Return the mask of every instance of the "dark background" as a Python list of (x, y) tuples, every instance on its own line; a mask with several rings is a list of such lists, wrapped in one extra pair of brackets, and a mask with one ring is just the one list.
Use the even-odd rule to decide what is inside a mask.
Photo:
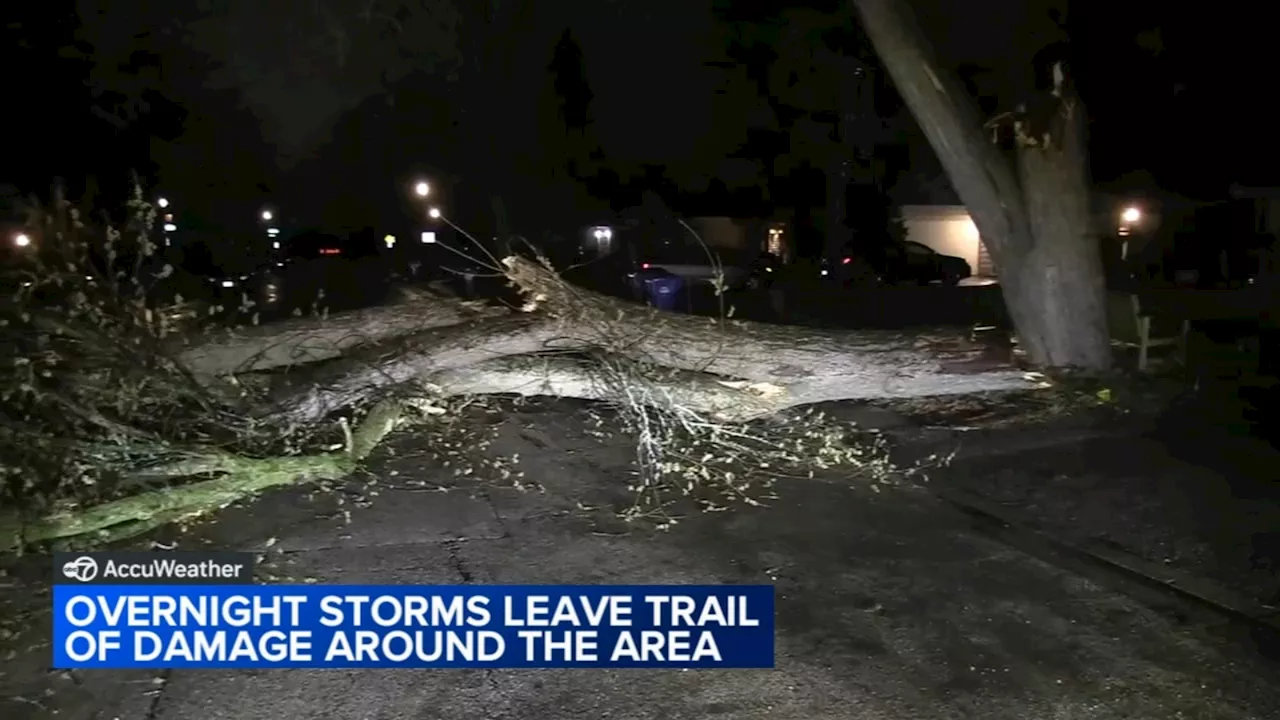
[[(499, 194), (506, 212), (524, 221), (594, 205), (634, 204), (645, 187), (743, 199), (756, 206), (808, 196), (821, 205), (821, 186), (801, 161), (769, 165), (809, 154), (781, 131), (751, 131), (760, 103), (741, 101), (742, 91), (724, 91), (727, 76), (794, 60), (798, 41), (771, 38), (752, 64), (726, 58), (726, 18), (748, 23), (774, 16), (783, 29), (797, 27), (796, 12), (827, 16), (836, 28), (850, 25), (847, 3), (774, 4), (639, 0), (520, 2), (241, 2), (83, 2), (7, 6), (4, 45), (9, 139), (0, 179), (10, 193), (46, 193), (54, 177), (64, 178), (70, 195), (101, 207), (117, 206), (132, 174), (182, 203), (185, 224), (249, 222), (263, 202), (282, 207), (294, 223), (357, 226), (407, 212), (406, 183), (420, 173), (434, 178), (453, 215), (466, 222), (489, 223)], [(1069, 58), (1090, 113), (1094, 175), (1106, 181), (1144, 170), (1169, 190), (1207, 199), (1225, 195), (1229, 183), (1276, 183), (1270, 90), (1270, 21), (1261, 5), (1227, 2), (1203, 6), (1147, 2), (1017, 2), (1013, 0), (914, 0), (918, 16), (946, 65), (960, 70), (988, 113), (1009, 109), (1031, 92), (1051, 60)], [(877, 143), (896, 184), (940, 174), (919, 131), (901, 117)], [(724, 155), (755, 157), (734, 167)]]

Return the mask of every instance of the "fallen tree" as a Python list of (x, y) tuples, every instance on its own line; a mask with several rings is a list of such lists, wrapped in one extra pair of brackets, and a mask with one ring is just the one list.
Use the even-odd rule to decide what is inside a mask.
[[(137, 295), (70, 293), (68, 307), (17, 312), (5, 329), (19, 355), (6, 386), (19, 412), (7, 411), (0, 439), (19, 461), (5, 468), (8, 511), (0, 511), (0, 545), (13, 548), (36, 542), (121, 538), (217, 508), (268, 486), (343, 476), (364, 460), (385, 435), (407, 419), (441, 414), (447, 398), (490, 394), (581, 398), (607, 402), (637, 439), (637, 480), (630, 488), (660, 510), (673, 477), (684, 495), (712, 486), (719, 497), (751, 502), (750, 484), (841, 463), (885, 473), (885, 460), (849, 443), (851, 429), (814, 417), (792, 422), (751, 423), (827, 400), (917, 397), (1034, 388), (1040, 381), (1012, 365), (1010, 354), (950, 332), (916, 334), (820, 330), (663, 312), (571, 286), (543, 262), (513, 255), (502, 261), (504, 273), (528, 300), (522, 308), (481, 307), (434, 293), (419, 293), (385, 307), (186, 338), (166, 337)], [(34, 478), (51, 478), (34, 503), (24, 500)], [(344, 432), (340, 450), (325, 438), (339, 426)], [(350, 417), (374, 408), (352, 431)]]
[[(346, 338), (352, 343), (341, 360), (310, 375), (276, 399), (277, 408), (267, 417), (295, 425), (315, 422), (344, 407), (366, 401), (380, 390), (417, 380), (427, 381), (444, 393), (548, 395), (611, 400), (608, 389), (600, 387), (589, 363), (546, 354), (601, 353), (680, 372), (650, 379), (662, 391), (726, 420), (746, 421), (792, 407), (833, 400), (931, 396), (1029, 388), (1037, 382), (1015, 366), (1007, 349), (974, 342), (953, 330), (917, 334), (875, 331), (823, 330), (668, 313), (585, 290), (566, 283), (548, 267), (520, 256), (503, 260), (509, 278), (531, 299), (519, 312), (477, 314), (468, 319), (450, 308), (457, 300), (419, 296), (414, 304), (434, 317), (457, 317), (461, 322), (441, 327), (396, 323), (405, 310), (399, 306), (363, 314), (370, 326), (413, 328), (399, 338), (383, 332), (361, 346), (342, 324), (331, 330), (323, 325), (282, 338), (271, 335), (242, 336), (234, 353), (204, 355), (197, 371), (210, 375), (234, 371), (243, 358), (272, 353), (302, 362), (321, 358), (289, 345), (291, 338), (307, 346), (333, 347)], [(229, 357), (237, 364), (216, 362)]]
[(183, 334), (169, 338), (166, 350), (175, 355), (178, 361), (198, 375), (209, 376), (261, 371), (333, 359), (355, 348), (413, 334), (434, 328), (456, 325), (479, 318), (501, 316), (504, 310), (479, 303), (451, 300), (439, 295), (402, 291), (396, 302), (386, 306), (360, 309), (331, 315), (302, 317), (269, 324), (224, 329), (194, 336)]

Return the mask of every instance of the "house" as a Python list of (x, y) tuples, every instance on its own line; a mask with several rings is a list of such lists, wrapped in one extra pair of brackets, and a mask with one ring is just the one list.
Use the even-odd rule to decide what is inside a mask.
[[(1167, 214), (1183, 212), (1192, 205), (1190, 201), (1160, 190), (1150, 181), (1143, 178), (1127, 177), (1101, 187), (1093, 193), (1091, 200), (1094, 209), (1093, 224), (1095, 233), (1102, 239), (1107, 253), (1119, 258), (1137, 256), (1155, 236)], [(900, 199), (908, 197), (916, 202), (899, 202), (900, 213), (906, 229), (906, 240), (927, 246), (939, 253), (966, 259), (976, 277), (995, 278), (997, 269), (967, 209), (949, 188), (915, 187), (897, 195)]]
[(906, 240), (924, 245), (941, 254), (962, 258), (968, 263), (975, 277), (995, 277), (996, 271), (994, 264), (966, 207), (962, 205), (906, 205), (899, 208), (906, 231)]
[(905, 240), (927, 246), (939, 253), (965, 259), (975, 277), (993, 278), (996, 274), (996, 268), (967, 209), (962, 203), (931, 153), (915, 170), (906, 174), (889, 192), (889, 197), (897, 207), (905, 229)]
[(699, 235), (708, 248), (738, 252), (748, 257), (760, 252), (769, 252), (788, 262), (794, 255), (794, 244), (791, 240), (788, 223), (784, 221), (754, 218), (742, 219), (724, 216), (692, 217), (688, 223)]

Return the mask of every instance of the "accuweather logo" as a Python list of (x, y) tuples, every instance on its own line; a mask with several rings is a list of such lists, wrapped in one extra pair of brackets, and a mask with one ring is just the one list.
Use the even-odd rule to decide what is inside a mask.
[(54, 574), (57, 582), (76, 585), (89, 584), (248, 584), (253, 582), (254, 556), (250, 553), (208, 551), (196, 552), (159, 552), (54, 553)]
[(66, 578), (86, 583), (92, 581), (97, 577), (99, 570), (98, 564), (92, 557), (84, 556), (80, 556), (74, 560), (64, 563), (62, 570)]

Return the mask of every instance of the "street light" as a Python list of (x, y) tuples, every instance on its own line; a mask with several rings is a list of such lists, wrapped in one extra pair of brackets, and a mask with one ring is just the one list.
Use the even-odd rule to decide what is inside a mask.
[(433, 207), (429, 209), (428, 214), (432, 219), (439, 219), (441, 216), (441, 212), (437, 207)]
[(14, 244), (19, 247), (26, 247), (31, 245), (31, 238), (24, 233), (20, 233), (14, 237)]
[(261, 219), (265, 221), (271, 221), (274, 217), (273, 213), (269, 210), (263, 210), (261, 214)]
[(417, 196), (421, 198), (426, 198), (430, 193), (430, 187), (428, 183), (424, 181), (418, 181), (414, 187), (414, 191)]
[(162, 197), (158, 199), (157, 203), (160, 208), (166, 208), (169, 206), (169, 202), (167, 198)]
[(1135, 207), (1128, 207), (1122, 214), (1122, 219), (1125, 223), (1132, 224), (1136, 223), (1140, 220), (1142, 215), (1140, 210)]

